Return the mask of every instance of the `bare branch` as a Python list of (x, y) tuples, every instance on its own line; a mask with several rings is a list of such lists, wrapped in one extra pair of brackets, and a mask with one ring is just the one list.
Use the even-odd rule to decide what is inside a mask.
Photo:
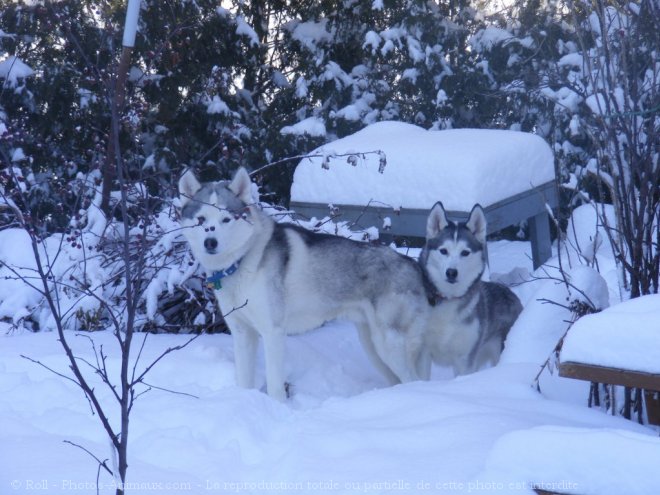
[(144, 378), (154, 366), (166, 356), (171, 353), (175, 351), (180, 350), (186, 347), (195, 340), (200, 337), (201, 333), (195, 335), (182, 344), (168, 348), (164, 351), (147, 366), (138, 377), (132, 380), (129, 384), (130, 387), (132, 387), (139, 383), (143, 383)]

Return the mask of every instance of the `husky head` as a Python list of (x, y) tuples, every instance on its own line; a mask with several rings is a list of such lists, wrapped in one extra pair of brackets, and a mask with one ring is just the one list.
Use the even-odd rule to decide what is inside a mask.
[(484, 211), (480, 205), (474, 205), (467, 222), (452, 222), (448, 220), (442, 203), (438, 202), (434, 205), (427, 222), (426, 244), (420, 259), (429, 277), (442, 297), (455, 298), (463, 296), (481, 276), (484, 270), (486, 261), (486, 221)]
[(241, 259), (247, 251), (255, 234), (254, 218), (256, 211), (251, 192), (251, 180), (245, 168), (240, 168), (232, 181), (223, 181), (208, 183), (200, 183), (191, 171), (187, 170), (179, 180), (179, 191), (181, 206), (181, 223), (184, 234), (190, 245), (194, 256), (207, 271), (224, 270)]

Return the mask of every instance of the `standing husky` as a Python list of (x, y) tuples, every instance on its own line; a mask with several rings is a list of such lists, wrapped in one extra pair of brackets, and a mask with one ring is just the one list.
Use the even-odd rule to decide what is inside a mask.
[(436, 364), (452, 366), (456, 375), (474, 372), (487, 363), (497, 364), (506, 336), (522, 309), (520, 301), (511, 290), (500, 284), (482, 281), (481, 277), (486, 265), (486, 219), (481, 205), (475, 205), (466, 223), (449, 222), (442, 204), (438, 202), (434, 205), (427, 222), (427, 240), (419, 260), (422, 267), (435, 287), (440, 302), (432, 309), (427, 334), (428, 350)]
[(233, 336), (237, 384), (244, 387), (254, 387), (255, 357), (259, 335), (264, 341), (267, 392), (281, 402), (287, 398), (284, 364), (285, 335), (299, 333), (318, 327), (328, 320), (343, 317), (355, 322), (368, 355), (392, 383), (405, 382), (429, 377), (420, 362), (432, 289), (418, 263), (384, 246), (375, 246), (334, 236), (309, 232), (296, 226), (279, 224), (263, 212), (251, 196), (252, 185), (247, 170), (240, 168), (232, 180), (201, 184), (189, 170), (180, 178), (181, 223), (194, 255), (205, 269), (215, 290), (215, 294)]

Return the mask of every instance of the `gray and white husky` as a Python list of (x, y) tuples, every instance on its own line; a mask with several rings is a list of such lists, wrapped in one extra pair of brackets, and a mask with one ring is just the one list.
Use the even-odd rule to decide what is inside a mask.
[(332, 319), (345, 318), (356, 323), (362, 343), (373, 362), (392, 383), (404, 382), (429, 378), (425, 366), (420, 364), (432, 288), (417, 263), (385, 246), (375, 246), (330, 235), (314, 233), (293, 225), (277, 223), (263, 211), (253, 197), (251, 180), (246, 170), (240, 168), (233, 180), (201, 184), (190, 170), (184, 173), (179, 182), (182, 227), (195, 257), (205, 269), (214, 288), (217, 300), (233, 336), (237, 384), (244, 387), (255, 387), (255, 359), (259, 336), (264, 342), (267, 392), (270, 396), (283, 401), (287, 397), (285, 369), (285, 336), (313, 329)]
[(475, 372), (488, 363), (493, 365), (498, 362), (506, 336), (523, 308), (516, 295), (504, 285), (480, 280), (486, 266), (486, 220), (484, 212), (480, 205), (475, 205), (465, 223), (450, 222), (442, 205), (439, 201), (432, 209), (427, 222), (426, 242), (419, 259), (421, 266), (435, 287), (439, 301), (431, 311), (427, 336), (427, 347), (435, 364), (453, 367), (455, 375)]

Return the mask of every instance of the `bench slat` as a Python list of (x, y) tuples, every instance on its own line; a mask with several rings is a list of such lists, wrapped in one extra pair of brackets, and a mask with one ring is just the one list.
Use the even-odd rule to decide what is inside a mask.
[[(540, 214), (547, 213), (545, 205), (547, 203), (553, 208), (558, 205), (558, 194), (554, 182), (549, 182), (537, 187), (490, 205), (484, 207), (487, 219), (488, 233), (496, 232), (506, 227)], [(432, 205), (427, 209), (403, 208), (394, 211), (395, 205), (386, 205), (376, 202), (368, 206), (335, 204), (340, 213), (339, 220), (350, 221), (358, 220), (363, 227), (373, 225), (382, 230), (382, 219), (389, 216), (392, 221), (391, 234), (415, 237), (425, 237), (426, 223)], [(328, 205), (320, 203), (307, 203), (292, 201), (289, 208), (309, 218), (313, 216), (321, 218), (329, 215)], [(468, 220), (469, 212), (448, 210), (447, 214), (452, 219), (460, 221)]]
[(562, 362), (559, 366), (559, 376), (578, 379), (595, 382), (637, 388), (641, 388), (647, 390), (660, 391), (660, 375), (636, 371), (587, 364), (574, 362)]

